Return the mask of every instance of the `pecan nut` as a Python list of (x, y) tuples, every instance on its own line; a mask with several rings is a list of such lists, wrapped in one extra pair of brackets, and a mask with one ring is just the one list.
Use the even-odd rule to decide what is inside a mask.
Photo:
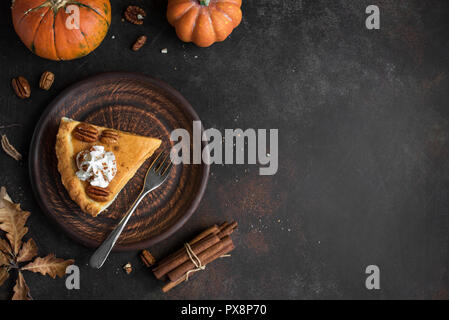
[(104, 202), (108, 201), (110, 193), (110, 192), (107, 188), (103, 188), (96, 186), (88, 185), (86, 188), (86, 192), (89, 197), (94, 200), (100, 202)]
[(95, 142), (98, 138), (98, 130), (94, 127), (90, 125), (83, 123), (79, 123), (73, 132), (73, 136), (78, 140), (86, 142)]
[(55, 77), (55, 76), (52, 72), (48, 71), (45, 71), (41, 76), (39, 84), (40, 88), (44, 90), (49, 90), (53, 84)]
[(126, 20), (131, 23), (138, 25), (142, 25), (144, 19), (146, 15), (146, 12), (141, 8), (137, 6), (128, 6), (124, 14)]
[(117, 132), (116, 131), (107, 129), (102, 132), (100, 139), (101, 142), (105, 144), (114, 144), (118, 142), (119, 136)]
[(147, 37), (144, 35), (143, 35), (139, 37), (133, 45), (132, 48), (133, 51), (137, 51), (141, 49), (145, 44), (147, 40)]
[(31, 89), (29, 83), (25, 77), (19, 76), (18, 78), (14, 78), (12, 81), (12, 86), (17, 96), (22, 99), (29, 98), (31, 94)]

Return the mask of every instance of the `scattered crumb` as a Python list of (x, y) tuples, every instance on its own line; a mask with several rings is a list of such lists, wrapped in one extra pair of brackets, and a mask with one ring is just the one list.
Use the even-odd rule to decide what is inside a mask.
[(129, 263), (127, 263), (123, 268), (128, 275), (133, 271), (132, 265)]
[(113, 35), (112, 34), (111, 39), (115, 39), (115, 35)]
[(199, 56), (195, 55), (194, 58), (197, 59), (198, 57)]
[(161, 53), (166, 54), (168, 53), (168, 49), (166, 48), (165, 48), (161, 50)]

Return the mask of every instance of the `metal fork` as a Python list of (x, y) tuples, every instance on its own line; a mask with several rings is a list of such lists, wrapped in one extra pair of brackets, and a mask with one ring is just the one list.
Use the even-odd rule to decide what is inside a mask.
[(172, 164), (170, 160), (169, 153), (161, 152), (152, 163), (147, 171), (143, 189), (131, 207), (114, 230), (111, 233), (108, 237), (95, 252), (89, 260), (89, 265), (93, 268), (101, 268), (132, 215), (142, 200), (147, 194), (160, 186), (167, 178), (171, 168), (172, 168)]

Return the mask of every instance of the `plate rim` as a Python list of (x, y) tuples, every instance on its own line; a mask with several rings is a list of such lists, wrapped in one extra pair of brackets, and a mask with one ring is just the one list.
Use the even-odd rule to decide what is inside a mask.
[[(63, 89), (49, 104), (44, 110), (35, 126), (29, 149), (28, 160), (28, 172), (34, 197), (42, 211), (48, 217), (70, 237), (76, 242), (90, 248), (96, 248), (97, 244), (87, 239), (82, 239), (68, 227), (58, 221), (41, 198), (42, 190), (41, 186), (37, 184), (37, 168), (38, 156), (36, 152), (37, 144), (43, 133), (43, 125), (52, 111), (67, 94), (80, 86), (92, 81), (116, 77), (137, 79), (154, 84), (163, 88), (178, 99), (182, 101), (185, 108), (183, 108), (194, 121), (201, 121), (198, 115), (191, 105), (187, 100), (180, 92), (164, 81), (147, 75), (135, 72), (105, 72), (90, 76), (82, 80), (76, 82)], [(200, 186), (197, 193), (190, 206), (178, 221), (169, 228), (160, 234), (153, 237), (129, 244), (119, 244), (114, 247), (112, 251), (124, 251), (139, 250), (147, 248), (168, 238), (181, 228), (191, 217), (198, 207), (204, 195), (208, 183), (210, 171), (210, 164), (202, 162), (203, 169)], [(202, 146), (205, 147), (206, 142), (202, 141)], [(205, 130), (202, 126), (201, 131)]]

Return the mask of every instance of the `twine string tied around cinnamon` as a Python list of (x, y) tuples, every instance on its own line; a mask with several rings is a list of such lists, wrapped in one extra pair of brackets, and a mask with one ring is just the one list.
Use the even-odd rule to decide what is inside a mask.
[(190, 274), (193, 273), (200, 271), (205, 270), (206, 266), (201, 264), (203, 263), (201, 261), (198, 257), (194, 252), (191, 247), (189, 243), (185, 243), (184, 245), (187, 253), (190, 259), (194, 265), (196, 267), (193, 269), (188, 271), (185, 276), (186, 277), (185, 281), (188, 281)]
[[(188, 281), (189, 279), (190, 274), (200, 271), (205, 270), (206, 266), (202, 264), (201, 260), (199, 258), (194, 252), (189, 243), (185, 243), (184, 245), (187, 253), (190, 259), (194, 265), (196, 267), (193, 269), (188, 271), (185, 275), (185, 281)], [(227, 254), (223, 255), (219, 258), (224, 258), (232, 256), (228, 254)]]

